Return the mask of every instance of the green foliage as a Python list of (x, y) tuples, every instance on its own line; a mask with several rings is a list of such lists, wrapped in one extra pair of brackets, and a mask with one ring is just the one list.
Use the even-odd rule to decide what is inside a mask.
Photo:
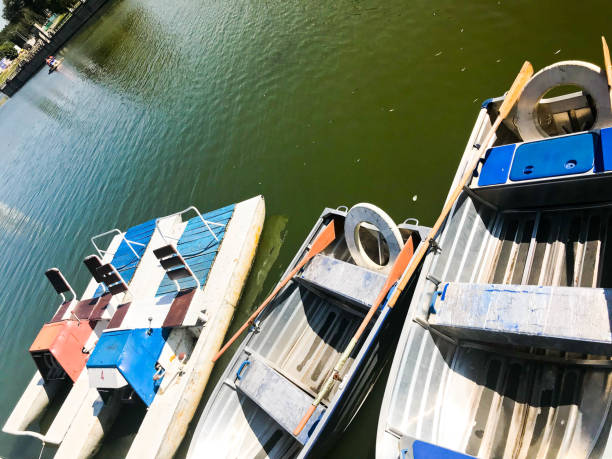
[(17, 51), (15, 50), (14, 45), (10, 42), (3, 42), (0, 46), (0, 58), (5, 57), (9, 59), (15, 59), (18, 55)]
[(10, 41), (21, 46), (24, 44), (24, 39), (32, 35), (34, 23), (44, 24), (48, 11), (59, 13), (65, 12), (74, 2), (74, 0), (2, 0), (4, 8), (3, 15), (9, 22), (0, 32), (0, 42)]

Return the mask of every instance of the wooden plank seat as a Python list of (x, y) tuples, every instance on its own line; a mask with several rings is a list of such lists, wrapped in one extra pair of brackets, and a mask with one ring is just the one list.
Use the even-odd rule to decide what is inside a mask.
[(547, 286), (454, 283), (441, 284), (433, 299), (428, 321), (429, 327), (455, 339), (506, 345), (527, 346), (598, 355), (612, 355), (612, 289)]
[(57, 322), (61, 320), (62, 320), (69, 307), (73, 304), (73, 301), (64, 301), (60, 306), (52, 318), (48, 323)]
[(99, 297), (80, 301), (79, 301), (72, 311), (75, 317), (82, 320), (88, 320), (94, 322), (96, 322), (105, 318), (105, 313), (113, 296), (111, 293), (107, 293)]
[[(108, 317), (104, 314), (108, 308), (112, 296), (109, 292), (99, 297), (82, 300), (76, 303), (76, 304), (71, 310), (70, 316), (74, 319), (87, 320), (95, 322)], [(64, 303), (48, 323), (58, 322), (64, 319), (65, 314), (68, 309), (68, 303)]]
[(363, 267), (321, 254), (318, 254), (307, 264), (303, 271), (296, 279), (306, 287), (313, 287), (343, 301), (348, 301), (364, 310), (369, 309), (384, 285), (386, 278), (382, 273), (376, 272)]
[[(289, 433), (293, 436), (293, 431), (300, 421), (306, 408), (311, 405), (314, 398), (269, 365), (264, 358), (253, 352), (247, 351), (244, 359), (240, 364), (237, 369), (234, 383), (238, 391), (253, 402), (273, 419)], [(303, 445), (308, 441), (309, 433), (326, 408), (320, 404), (306, 426), (296, 438)]]

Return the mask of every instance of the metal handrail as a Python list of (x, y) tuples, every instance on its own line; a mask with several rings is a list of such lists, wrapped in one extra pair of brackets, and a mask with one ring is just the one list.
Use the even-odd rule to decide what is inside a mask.
[(195, 211), (199, 218), (200, 218), (216, 241), (219, 242), (218, 238), (212, 230), (209, 224), (222, 227), (226, 225), (210, 221), (205, 220), (202, 216), (198, 209), (194, 206), (191, 206), (183, 210), (157, 219), (156, 220), (156, 228), (162, 237), (169, 245), (170, 243), (159, 227), (159, 221), (179, 215), (181, 215), (191, 210)]
[[(172, 245), (163, 233), (159, 225), (160, 220), (171, 218), (175, 216), (179, 216), (192, 210), (197, 214), (214, 238), (218, 242), (218, 238), (212, 230), (209, 224), (222, 227), (226, 225), (215, 222), (205, 220), (199, 211), (195, 206), (191, 206), (183, 210), (157, 219), (155, 220), (156, 229), (168, 245)], [(178, 250), (178, 246), (174, 248), (180, 257), (184, 265), (191, 275), (191, 277), (195, 280), (198, 290), (202, 287), (199, 280), (185, 259)], [(175, 279), (174, 283), (178, 291), (180, 291), (180, 284)]]
[[(76, 300), (77, 298), (75, 291), (72, 289), (71, 285), (67, 283), (67, 285), (69, 288), (72, 295), (71, 302)], [(59, 295), (60, 295), (62, 299), (62, 303), (60, 305), (66, 302), (66, 299), (64, 293), (60, 293)]]
[[(175, 248), (176, 253), (185, 268), (189, 273), (196, 283), (198, 291), (201, 287), (201, 285), (197, 277), (193, 271), (187, 263), (184, 258), (179, 252), (177, 248)], [(173, 282), (177, 290), (177, 292), (181, 292), (181, 287), (178, 281), (176, 280), (171, 281)], [(168, 274), (168, 271), (166, 271), (166, 274)]]
[[(195, 281), (197, 285), (198, 291), (201, 287), (201, 285), (198, 278), (197, 277), (194, 272), (187, 263), (183, 256), (178, 252), (178, 247), (177, 249), (177, 253), (184, 265), (191, 275), (191, 276)], [(175, 283), (178, 288), (178, 283), (176, 280)], [(178, 290), (180, 291), (180, 287)]]
[(143, 246), (147, 245), (137, 242), (128, 240), (125, 236), (126, 233), (122, 233), (119, 229), (116, 228), (97, 235), (92, 237), (91, 241), (94, 247), (102, 259), (108, 252), (107, 250), (103, 250), (98, 247), (95, 242), (95, 239), (111, 234), (115, 232), (121, 236), (123, 241), (125, 241), (128, 246), (137, 258), (139, 260), (141, 258), (135, 250), (132, 244)]

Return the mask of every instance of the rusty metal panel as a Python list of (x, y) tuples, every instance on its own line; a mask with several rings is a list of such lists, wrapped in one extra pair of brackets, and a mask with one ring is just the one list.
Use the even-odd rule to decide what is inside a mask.
[(131, 302), (125, 303), (118, 306), (116, 311), (109, 323), (107, 328), (110, 329), (119, 327), (123, 321), (124, 318), (127, 313), (130, 306)]
[(98, 302), (98, 298), (90, 298), (92, 299), (87, 299), (79, 301), (76, 305), (72, 311), (74, 315), (72, 318), (75, 316), (79, 319), (84, 320), (88, 320), (90, 316)]
[(54, 322), (58, 322), (62, 320), (63, 316), (67, 310), (71, 303), (71, 301), (65, 301), (60, 307), (50, 321), (51, 323)]
[(101, 320), (104, 313), (108, 307), (109, 303), (113, 296), (109, 293), (107, 293), (100, 297), (99, 297), (94, 309), (92, 310), (88, 320), (97, 321)]
[(173, 301), (169, 311), (163, 323), (162, 327), (172, 327), (181, 326), (196, 291), (195, 289), (190, 289), (190, 290), (179, 292)]

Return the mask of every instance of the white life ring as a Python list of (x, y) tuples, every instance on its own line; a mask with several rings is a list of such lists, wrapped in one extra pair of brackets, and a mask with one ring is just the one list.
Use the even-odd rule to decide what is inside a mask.
[(610, 94), (605, 73), (601, 68), (591, 63), (580, 61), (562, 61), (543, 68), (532, 77), (524, 88), (518, 103), (515, 123), (523, 141), (530, 141), (550, 137), (539, 124), (537, 117), (537, 106), (545, 94), (552, 88), (565, 85), (575, 85), (580, 87), (591, 96), (597, 113), (592, 129), (596, 129), (612, 125), (612, 119), (610, 99)]
[[(403, 246), (403, 240), (400, 231), (390, 216), (381, 209), (374, 205), (367, 203), (360, 203), (353, 206), (348, 212), (345, 218), (344, 231), (347, 246), (352, 257), (356, 264), (374, 270), (383, 270), (392, 265), (399, 254)], [(389, 261), (384, 265), (380, 265), (371, 260), (365, 251), (361, 242), (359, 233), (359, 229), (362, 223), (368, 223), (376, 227), (380, 234), (387, 244), (389, 251)]]

